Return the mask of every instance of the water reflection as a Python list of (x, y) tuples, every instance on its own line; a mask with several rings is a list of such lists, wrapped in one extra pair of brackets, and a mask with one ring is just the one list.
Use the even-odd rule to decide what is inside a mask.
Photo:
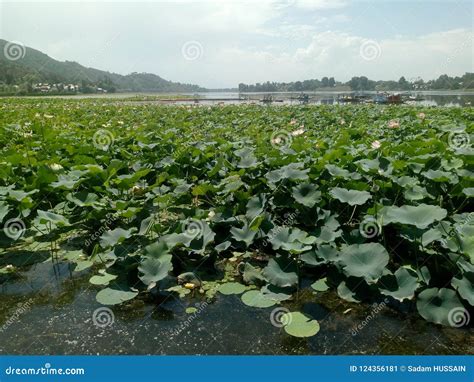
[[(353, 304), (343, 301), (334, 292), (316, 293), (304, 288), (297, 299), (286, 305), (287, 309), (301, 311), (320, 322), (321, 330), (316, 336), (306, 339), (290, 337), (282, 329), (272, 325), (270, 319), (272, 308), (264, 309), (251, 308), (243, 304), (238, 296), (218, 296), (215, 302), (203, 305), (204, 301), (197, 299), (181, 300), (172, 295), (145, 300), (134, 300), (128, 305), (112, 308), (110, 322), (104, 326), (97, 325), (95, 313), (103, 307), (94, 300), (97, 289), (88, 283), (89, 275), (87, 271), (71, 276), (66, 265), (59, 266), (60, 278), (55, 277), (53, 271), (48, 269), (53, 264), (45, 262), (34, 265), (18, 279), (4, 282), (0, 294), (0, 354), (270, 354), (472, 354), (474, 347), (471, 340), (473, 333), (473, 328), (454, 329), (430, 324), (415, 314), (403, 314), (389, 305), (383, 307), (354, 335), (353, 328), (365, 321), (374, 309), (368, 304)], [(186, 307), (204, 307), (193, 314), (186, 313)]]

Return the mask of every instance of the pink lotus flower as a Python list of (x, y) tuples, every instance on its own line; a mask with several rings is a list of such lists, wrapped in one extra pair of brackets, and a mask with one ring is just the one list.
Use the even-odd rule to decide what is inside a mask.
[(421, 112), (418, 114), (417, 113), (417, 117), (423, 120), (423, 118), (424, 120), (426, 116), (425, 113)]
[(376, 140), (371, 143), (371, 147), (374, 149), (379, 149), (381, 146), (381, 142), (377, 140)]
[(292, 119), (289, 124), (292, 125), (294, 125), (298, 122), (294, 119)]
[(400, 126), (399, 122), (396, 120), (390, 120), (388, 123), (388, 127), (391, 128), (399, 128)]
[(298, 136), (304, 134), (305, 130), (303, 128), (299, 128), (301, 129), (298, 129), (292, 132), (291, 135), (294, 136)]

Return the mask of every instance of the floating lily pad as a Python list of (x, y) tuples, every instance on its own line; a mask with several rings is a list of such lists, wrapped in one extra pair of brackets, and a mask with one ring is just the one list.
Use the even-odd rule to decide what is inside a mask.
[(263, 294), (260, 291), (252, 290), (243, 294), (241, 298), (243, 303), (246, 305), (253, 307), (261, 308), (265, 308), (270, 307), (276, 304), (276, 301), (268, 298)]
[(105, 288), (97, 293), (96, 299), (100, 304), (107, 305), (117, 305), (135, 298), (138, 294), (137, 292), (129, 291), (125, 291), (109, 288)]
[(319, 332), (320, 328), (318, 321), (307, 317), (303, 313), (299, 312), (290, 312), (282, 315), (281, 319), (280, 319), (282, 323), (286, 323), (284, 327), (285, 332), (292, 336), (304, 338), (305, 337), (311, 337), (315, 335)]
[(229, 282), (219, 286), (218, 291), (223, 294), (226, 295), (240, 294), (244, 292), (247, 288), (245, 286), (239, 283), (235, 282)]

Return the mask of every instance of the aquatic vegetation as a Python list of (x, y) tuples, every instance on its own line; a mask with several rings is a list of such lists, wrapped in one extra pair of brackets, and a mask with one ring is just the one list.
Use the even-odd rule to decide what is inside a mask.
[[(430, 322), (457, 327), (468, 323), (473, 304), (474, 257), (473, 154), (474, 109), (354, 106), (261, 107), (257, 106), (195, 107), (114, 104), (90, 100), (6, 100), (0, 108), (2, 158), (0, 169), (0, 244), (0, 275), (13, 272), (4, 255), (20, 251), (27, 245), (48, 243), (55, 258), (75, 264), (75, 272), (92, 271), (90, 282), (98, 291), (96, 300), (105, 305), (115, 305), (149, 294), (154, 295), (174, 293), (183, 298), (190, 295), (211, 299), (218, 294), (239, 296), (247, 306), (265, 308), (286, 304), (302, 287), (302, 279), (311, 279), (311, 288), (318, 294), (334, 288), (341, 298), (354, 303), (388, 298), (395, 302), (415, 301), (419, 314)], [(290, 335), (305, 337), (319, 332), (319, 322), (299, 312), (289, 312), (281, 317), (283, 329)]]

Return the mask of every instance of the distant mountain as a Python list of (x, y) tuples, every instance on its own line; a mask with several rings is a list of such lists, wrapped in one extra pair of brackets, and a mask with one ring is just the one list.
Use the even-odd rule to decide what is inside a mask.
[(196, 85), (178, 83), (166, 80), (157, 75), (149, 73), (133, 73), (126, 75), (122, 75), (83, 66), (76, 62), (67, 61), (63, 62), (56, 60), (37, 50), (0, 39), (0, 93), (6, 89), (22, 87), (26, 93), (32, 92), (35, 84), (42, 83), (55, 84), (59, 83), (66, 84), (77, 84), (86, 92), (92, 92), (100, 88), (110, 91), (161, 92), (194, 92), (207, 90)]

